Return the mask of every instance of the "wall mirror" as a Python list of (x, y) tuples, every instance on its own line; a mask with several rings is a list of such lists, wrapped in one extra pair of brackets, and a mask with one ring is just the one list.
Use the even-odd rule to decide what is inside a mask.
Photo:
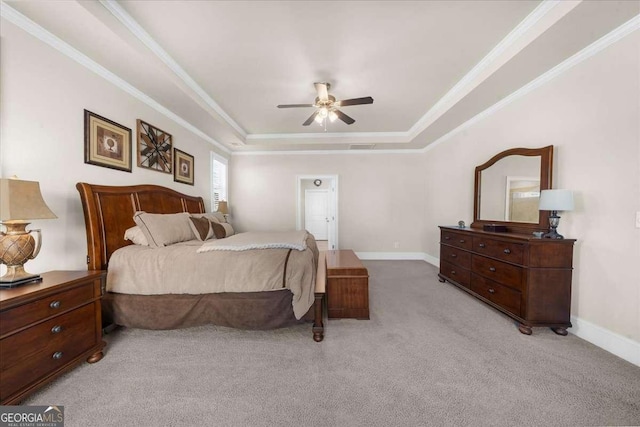
[(553, 145), (535, 149), (523, 148), (515, 148), (499, 153), (483, 164), (476, 167), (475, 172), (474, 211), (474, 221), (470, 227), (481, 228), (486, 224), (498, 224), (507, 226), (508, 231), (524, 233), (548, 229), (548, 211), (538, 211), (538, 206), (540, 191), (552, 188)]

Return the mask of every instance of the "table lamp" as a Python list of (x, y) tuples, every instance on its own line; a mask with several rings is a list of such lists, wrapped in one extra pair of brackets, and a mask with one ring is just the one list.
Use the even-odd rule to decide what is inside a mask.
[(217, 213), (218, 212), (219, 212), (223, 214), (226, 221), (229, 212), (228, 209), (227, 201), (218, 201)]
[(556, 215), (558, 211), (571, 211), (574, 207), (573, 194), (571, 190), (560, 189), (550, 190), (542, 190), (541, 193), (539, 203), (539, 210), (551, 211), (551, 215), (549, 217), (550, 231), (542, 236), (544, 238), (559, 239), (563, 239), (564, 237), (556, 232), (559, 224), (560, 216)]
[[(6, 227), (6, 232), (0, 232), (0, 263), (7, 266), (6, 274), (0, 277), (0, 287), (11, 287), (30, 282), (39, 280), (40, 276), (36, 274), (31, 274), (25, 271), (24, 265), (28, 260), (33, 259), (38, 255), (42, 241), (40, 229), (26, 231), (26, 227), (33, 219), (52, 219), (57, 217), (48, 207), (43, 199), (38, 182), (15, 179), (0, 179), (0, 223)], [(37, 234), (37, 242), (31, 234)]]

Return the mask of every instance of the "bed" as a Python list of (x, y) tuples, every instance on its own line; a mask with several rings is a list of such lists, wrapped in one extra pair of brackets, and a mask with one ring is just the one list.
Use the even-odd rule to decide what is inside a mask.
[[(304, 315), (294, 313), (295, 298), (294, 285), (287, 289), (284, 277), (289, 277), (293, 268), (302, 261), (291, 261), (299, 257), (311, 259), (308, 253), (298, 255), (296, 250), (276, 249), (264, 249), (259, 252), (272, 251), (276, 260), (284, 256), (283, 284), (280, 288), (265, 291), (192, 293), (167, 292), (163, 290), (146, 294), (115, 292), (105, 288), (102, 301), (103, 313), (103, 323), (145, 329), (174, 329), (206, 324), (247, 329), (272, 329), (289, 326), (303, 322), (313, 322), (312, 335), (316, 343), (324, 339), (323, 308), (325, 273), (324, 254), (314, 256), (311, 306)], [(200, 197), (186, 195), (171, 189), (154, 185), (116, 186), (95, 185), (81, 182), (75, 185), (80, 194), (84, 213), (88, 251), (87, 262), (89, 270), (108, 270), (108, 277), (117, 270), (114, 262), (113, 271), (109, 271), (109, 263), (112, 258), (133, 259), (131, 253), (145, 251), (124, 238), (125, 231), (136, 225), (133, 218), (135, 212), (142, 211), (152, 214), (173, 214), (185, 212), (192, 214), (205, 214), (204, 200)], [(195, 253), (203, 242), (185, 242), (169, 250), (179, 250), (178, 246), (185, 246)], [(226, 259), (218, 264), (232, 264), (235, 256), (245, 256), (243, 252), (232, 253), (224, 252)], [(197, 255), (200, 265), (208, 264), (199, 261), (209, 255), (208, 251)], [(316, 244), (313, 239), (305, 251), (311, 251)], [(311, 266), (305, 264), (304, 269), (309, 270)], [(176, 259), (172, 253), (169, 258)]]

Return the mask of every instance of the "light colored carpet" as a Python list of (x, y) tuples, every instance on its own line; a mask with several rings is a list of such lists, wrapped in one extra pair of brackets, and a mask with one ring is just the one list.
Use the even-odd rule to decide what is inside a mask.
[(640, 425), (640, 369), (574, 336), (561, 337), (544, 328), (535, 328), (532, 336), (521, 335), (510, 319), (450, 285), (437, 282), (437, 269), (421, 261), (365, 261), (370, 274), (371, 320), (327, 320), (325, 341), (318, 344), (311, 340), (310, 324), (272, 331), (244, 331), (210, 326), (171, 331), (119, 330), (107, 336), (108, 345), (105, 359), (93, 365), (83, 364), (23, 402), (32, 405), (65, 404), (66, 426), (413, 426), (417, 425), (530, 426)]

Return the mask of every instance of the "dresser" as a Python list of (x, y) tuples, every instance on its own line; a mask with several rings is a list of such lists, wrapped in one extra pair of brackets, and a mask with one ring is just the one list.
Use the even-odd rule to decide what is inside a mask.
[(441, 226), (440, 257), (440, 267), (439, 278), (441, 282), (449, 282), (474, 296), (483, 302), (499, 310), (517, 321), (520, 332), (530, 335), (533, 327), (543, 326), (549, 327), (559, 335), (567, 335), (566, 329), (571, 326), (570, 317), (572, 269), (574, 239), (563, 239), (559, 240), (538, 238), (531, 235), (513, 233), (486, 232), (479, 229)]
[(42, 274), (42, 282), (0, 290), (0, 405), (17, 404), (28, 395), (84, 360), (94, 364), (102, 358), (105, 344), (102, 339), (100, 302), (106, 273), (102, 271), (55, 271)]
[(346, 318), (369, 319), (368, 271), (357, 256), (352, 250), (328, 250), (325, 255), (327, 280), (326, 289), (328, 318)]

